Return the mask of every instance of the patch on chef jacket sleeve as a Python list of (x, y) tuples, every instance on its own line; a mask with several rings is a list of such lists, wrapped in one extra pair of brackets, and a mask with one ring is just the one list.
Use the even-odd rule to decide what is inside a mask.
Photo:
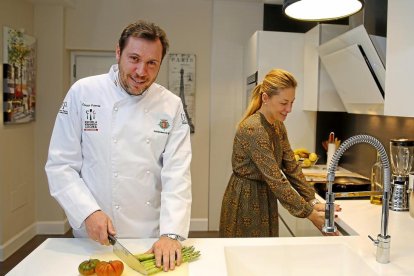
[(182, 112), (181, 115), (182, 124), (188, 124), (188, 120), (186, 115), (185, 112)]
[(59, 110), (60, 115), (61, 114), (63, 114), (67, 115), (68, 113), (68, 102), (66, 101), (64, 101), (61, 106)]

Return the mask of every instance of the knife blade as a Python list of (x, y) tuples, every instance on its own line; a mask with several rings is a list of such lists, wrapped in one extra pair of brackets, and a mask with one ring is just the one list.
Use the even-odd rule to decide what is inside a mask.
[(113, 247), (113, 252), (124, 262), (130, 267), (136, 271), (144, 275), (148, 275), (148, 273), (142, 263), (128, 250), (112, 235), (108, 234), (108, 238), (109, 242)]

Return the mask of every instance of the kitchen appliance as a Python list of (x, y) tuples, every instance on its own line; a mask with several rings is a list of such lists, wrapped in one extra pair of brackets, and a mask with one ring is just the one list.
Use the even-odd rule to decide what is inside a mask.
[(412, 171), (409, 175), (409, 191), (408, 189), (409, 197), (409, 213), (412, 218), (414, 218), (414, 174)]
[[(371, 190), (370, 192), (371, 187), (370, 180), (366, 178), (361, 177), (347, 176), (340, 176), (336, 177), (332, 186), (332, 191), (335, 195), (335, 198), (340, 198), (341, 200), (348, 199), (356, 199), (367, 198), (372, 195)], [(307, 181), (312, 184), (317, 194), (323, 198), (325, 198), (327, 190), (327, 186), (326, 181)]]
[(391, 139), (390, 144), (390, 151), (392, 172), (391, 183), (391, 196), (389, 204), (389, 208), (394, 211), (409, 211), (409, 175), (410, 171), (411, 171), (414, 153), (414, 140), (404, 139)]
[(383, 184), (383, 171), (384, 173), (383, 167), (381, 162), (381, 158), (380, 154), (377, 153), (377, 157), (376, 161), (372, 167), (371, 170), (371, 191), (374, 192), (379, 192), (379, 194), (370, 196), (370, 202), (371, 204), (382, 205)]
[(145, 268), (143, 264), (131, 253), (121, 244), (119, 242), (114, 236), (110, 235), (108, 235), (109, 242), (113, 247), (113, 252), (124, 262), (130, 267), (136, 271), (144, 275), (148, 275), (148, 273)]
[(318, 47), (318, 51), (321, 61), (329, 76), (348, 113), (365, 114), (384, 114), (385, 69), (384, 62), (380, 55), (385, 51), (379, 50), (386, 47), (386, 39), (382, 37), (375, 37), (368, 34), (363, 24), (358, 26), (322, 44)]

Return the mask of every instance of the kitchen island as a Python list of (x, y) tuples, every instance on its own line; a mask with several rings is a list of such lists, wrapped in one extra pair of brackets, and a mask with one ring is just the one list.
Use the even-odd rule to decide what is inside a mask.
[[(182, 244), (187, 245), (194, 245), (196, 249), (201, 251), (201, 257), (188, 265), (188, 276), (255, 275), (349, 275), (359, 271), (358, 275), (414, 275), (414, 218), (411, 218), (408, 212), (400, 212), (390, 211), (388, 232), (391, 237), (390, 264), (381, 264), (375, 261), (376, 248), (373, 243), (368, 237), (369, 234), (375, 239), (380, 232), (381, 216), (381, 206), (370, 204), (369, 200), (339, 200), (335, 202), (342, 206), (342, 211), (336, 221), (338, 226), (351, 236), (325, 237), (257, 238), (235, 238), (231, 239), (207, 238), (188, 239)], [(42, 244), (6, 275), (78, 275), (77, 268), (80, 262), (90, 257), (112, 251), (111, 247), (102, 246), (88, 239), (65, 238), (55, 238), (47, 240)], [(148, 249), (154, 241), (153, 239), (119, 239), (134, 253), (139, 253)]]

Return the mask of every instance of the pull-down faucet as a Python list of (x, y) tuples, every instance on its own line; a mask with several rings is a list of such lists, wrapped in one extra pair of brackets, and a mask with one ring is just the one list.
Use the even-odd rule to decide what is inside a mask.
[(368, 236), (374, 243), (377, 247), (376, 258), (377, 262), (382, 263), (390, 263), (390, 240), (391, 238), (388, 234), (387, 230), (388, 226), (389, 210), (390, 178), (390, 173), (389, 160), (386, 152), (382, 144), (374, 137), (367, 135), (356, 135), (344, 141), (334, 154), (328, 168), (327, 177), (327, 187), (325, 211), (325, 224), (322, 230), (326, 233), (332, 233), (336, 231), (336, 228), (334, 220), (334, 203), (335, 197), (332, 188), (334, 182), (336, 169), (340, 158), (347, 149), (352, 146), (359, 143), (367, 143), (375, 147), (381, 158), (381, 163), (383, 167), (383, 193), (382, 204), (381, 227), (381, 232), (375, 240), (370, 236)]

